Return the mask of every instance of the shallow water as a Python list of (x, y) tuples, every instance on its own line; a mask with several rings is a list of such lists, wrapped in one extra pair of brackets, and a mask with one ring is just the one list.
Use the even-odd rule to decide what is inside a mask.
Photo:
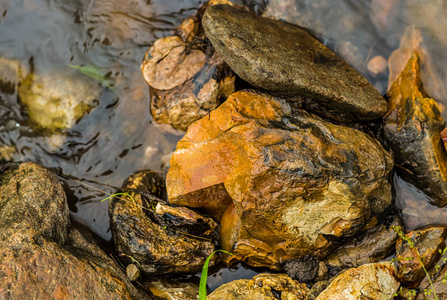
[[(61, 72), (84, 76), (68, 67), (69, 64), (96, 67), (115, 84), (110, 90), (98, 84), (101, 95), (98, 106), (85, 116), (70, 130), (53, 134), (36, 129), (29, 123), (26, 111), (21, 107), (17, 94), (0, 90), (0, 147), (13, 146), (8, 158), (14, 161), (34, 161), (48, 167), (60, 168), (64, 173), (120, 187), (124, 179), (135, 171), (147, 168), (165, 173), (169, 157), (183, 133), (166, 126), (154, 124), (149, 112), (149, 92), (140, 71), (140, 65), (146, 50), (158, 38), (170, 35), (184, 18), (194, 13), (203, 1), (195, 0), (114, 0), (0, 0), (0, 57), (19, 61), (27, 71), (39, 75)], [(302, 24), (311, 28), (320, 39), (357, 67), (383, 94), (386, 89), (388, 71), (374, 77), (367, 69), (367, 63), (373, 56), (382, 56), (386, 59), (399, 45), (399, 41), (408, 24), (413, 24), (422, 28), (426, 48), (435, 66), (436, 75), (447, 91), (447, 1), (438, 0), (428, 1), (380, 0), (362, 1), (317, 1), (294, 0), (281, 2), (288, 4), (285, 9), (301, 16)], [(69, 195), (71, 216), (88, 227), (103, 239), (110, 240), (106, 202), (99, 201), (108, 196), (99, 190), (114, 191), (98, 184), (89, 187), (72, 180), (64, 184)], [(429, 205), (424, 196), (407, 184), (397, 178), (396, 202), (403, 212), (408, 230), (434, 223), (447, 224), (443, 221), (445, 212)], [(259, 14), (267, 3), (259, 1), (247, 1)], [(447, 94), (442, 94), (437, 100), (447, 105)], [(423, 218), (420, 208), (423, 204)], [(447, 110), (442, 113), (447, 118)]]

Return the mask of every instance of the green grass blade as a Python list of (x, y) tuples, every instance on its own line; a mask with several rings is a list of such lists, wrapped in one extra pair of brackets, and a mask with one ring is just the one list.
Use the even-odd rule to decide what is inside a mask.
[(216, 250), (211, 254), (209, 255), (204, 264), (201, 275), (199, 287), (199, 300), (206, 300), (207, 296), (207, 292), (206, 288), (207, 282), (208, 273), (209, 263), (213, 255), (218, 252), (222, 252), (230, 255), (234, 255), (233, 254), (224, 250)]
[(134, 201), (133, 197), (130, 194), (126, 193), (116, 193), (109, 196), (110, 197), (105, 198), (100, 201), (101, 202), (105, 201), (117, 196), (125, 196), (129, 197), (132, 201)]
[(68, 66), (79, 71), (83, 74), (96, 80), (100, 82), (103, 86), (108, 87), (112, 85), (110, 81), (103, 74), (100, 68), (93, 66), (81, 66), (69, 64)]

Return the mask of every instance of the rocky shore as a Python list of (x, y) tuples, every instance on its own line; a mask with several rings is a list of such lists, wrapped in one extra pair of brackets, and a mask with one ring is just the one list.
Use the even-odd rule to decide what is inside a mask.
[[(395, 173), (415, 186), (440, 208), (447, 204), (447, 155), (441, 135), (445, 125), (438, 102), (425, 91), (421, 71), (429, 62), (421, 48), (422, 34), (413, 27), (407, 29), (400, 47), (385, 62), (391, 73), (385, 98), (356, 70), (302, 27), (271, 18), (293, 20), (279, 17), (274, 5), (262, 16), (224, 0), (207, 2), (182, 23), (174, 35), (158, 39), (147, 51), (140, 70), (151, 91), (150, 108), (154, 121), (169, 124), (185, 133), (172, 156), (166, 178), (150, 169), (137, 172), (128, 178), (109, 201), (110, 226), (114, 244), (108, 249), (84, 236), (70, 221), (66, 196), (56, 174), (43, 166), (29, 162), (0, 164), (0, 299), (198, 299), (198, 286), (193, 282), (176, 281), (179, 277), (200, 272), (209, 256), (218, 248), (233, 253), (214, 256), (209, 265), (242, 263), (255, 268), (269, 268), (270, 272), (224, 284), (208, 295), (208, 299), (295, 299), (299, 300), (352, 299), (431, 299), (445, 299), (447, 268), (445, 252), (446, 228), (439, 225), (407, 232), (394, 202), (393, 178)], [(87, 84), (70, 94), (81, 101), (57, 102), (60, 90), (47, 97), (39, 88), (53, 77), (41, 78), (21, 74), (21, 86), (14, 85), (34, 124), (47, 130), (66, 129), (95, 107), (98, 92)], [(39, 119), (42, 106), (55, 112)]]

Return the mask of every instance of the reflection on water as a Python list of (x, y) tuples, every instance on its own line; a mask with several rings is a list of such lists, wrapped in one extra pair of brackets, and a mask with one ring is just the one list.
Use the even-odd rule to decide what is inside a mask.
[[(183, 134), (164, 126), (153, 124), (149, 112), (149, 93), (140, 71), (140, 64), (147, 48), (158, 38), (170, 35), (183, 19), (192, 14), (203, 1), (197, 0), (136, 0), (132, 1), (122, 0), (0, 0), (0, 57), (18, 62), (22, 67), (11, 66), (12, 77), (3, 68), (0, 77), (0, 157), (16, 161), (34, 161), (48, 167), (57, 167), (67, 174), (119, 186), (126, 177), (136, 171), (147, 168), (163, 172), (176, 143)], [(385, 92), (388, 79), (387, 68), (375, 75), (368, 64), (377, 56), (386, 61), (393, 50), (398, 48), (400, 40), (409, 23), (421, 28), (427, 53), (435, 63), (434, 72), (446, 89), (447, 75), (447, 1), (437, 0), (416, 1), (398, 0), (339, 1), (271, 0), (265, 14), (308, 27), (325, 43), (355, 67), (374, 84), (379, 91)], [(17, 93), (17, 84), (28, 72), (37, 75), (74, 72), (68, 65), (93, 66), (115, 85), (109, 89), (96, 82), (101, 95), (98, 106), (67, 131), (51, 133), (36, 129), (28, 120), (27, 113), (20, 104)], [(107, 196), (95, 189), (103, 186), (87, 187), (74, 181), (67, 181), (65, 188), (70, 197), (71, 215), (106, 240), (110, 239), (108, 228), (107, 203), (98, 201)], [(396, 201), (406, 220), (407, 230), (442, 221), (445, 210), (429, 206), (424, 196), (408, 184), (396, 177)], [(260, 14), (267, 1), (236, 1), (249, 4)], [(436, 99), (447, 105), (447, 94), (442, 94)], [(86, 76), (75, 72), (76, 76)], [(447, 117), (447, 110), (442, 113)]]

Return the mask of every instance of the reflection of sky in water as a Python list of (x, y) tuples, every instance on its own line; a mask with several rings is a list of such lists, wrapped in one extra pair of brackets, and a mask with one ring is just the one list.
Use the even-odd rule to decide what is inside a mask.
[[(24, 68), (38, 76), (60, 72), (84, 76), (69, 69), (68, 64), (94, 66), (109, 77), (116, 85), (109, 90), (98, 87), (102, 91), (99, 106), (85, 116), (67, 133), (48, 134), (33, 130), (29, 125), (25, 111), (20, 107), (16, 94), (0, 93), (0, 147), (11, 144), (15, 150), (11, 157), (16, 161), (30, 160), (50, 167), (60, 167), (63, 172), (84, 178), (119, 186), (127, 176), (138, 170), (148, 168), (158, 171), (165, 171), (164, 166), (182, 133), (171, 130), (166, 126), (153, 124), (149, 112), (149, 93), (140, 71), (140, 65), (145, 51), (158, 38), (171, 34), (184, 18), (192, 14), (203, 1), (163, 0), (112, 1), (106, 0), (47, 1), (43, 0), (2, 0), (0, 4), (0, 56), (20, 61)], [(372, 82), (377, 89), (384, 94), (388, 78), (388, 71), (374, 76), (368, 70), (368, 63), (373, 57), (382, 56), (387, 59), (393, 50), (399, 48), (399, 42), (408, 25), (413, 24), (421, 28), (426, 50), (434, 64), (434, 74), (424, 77), (425, 83), (436, 75), (445, 86), (447, 67), (447, 8), (444, 0), (427, 1), (379, 0), (360, 1), (348, 0), (341, 1), (271, 0), (266, 14), (300, 24), (311, 29), (324, 43), (343, 57)], [(106, 203), (97, 202), (105, 196), (95, 190), (71, 183), (72, 194), (71, 212), (76, 219), (89, 226), (102, 237), (107, 239), (111, 236), (107, 232), (108, 220)], [(414, 223), (418, 218), (411, 206), (426, 205), (424, 200), (412, 201), (417, 193), (402, 181), (397, 180), (397, 202), (408, 220), (409, 227), (414, 228), (428, 223)], [(432, 209), (427, 206), (424, 219), (431, 223), (443, 210)], [(247, 1), (259, 8), (265, 1)]]

